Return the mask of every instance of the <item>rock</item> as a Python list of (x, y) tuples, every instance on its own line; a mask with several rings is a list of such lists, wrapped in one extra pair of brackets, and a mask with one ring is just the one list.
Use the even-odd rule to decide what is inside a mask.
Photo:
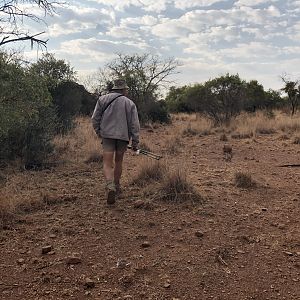
[(151, 246), (150, 243), (151, 242), (145, 241), (144, 241), (141, 246), (143, 247), (141, 248), (149, 248)]
[(84, 287), (87, 288), (94, 288), (95, 287), (95, 283), (92, 279), (88, 278), (86, 278), (84, 283)]
[(281, 230), (286, 228), (286, 225), (284, 224), (278, 224), (278, 228), (281, 229)]
[(135, 209), (136, 208), (139, 209), (137, 208), (142, 208), (145, 204), (146, 203), (142, 200), (136, 200), (133, 205)]
[(164, 288), (170, 288), (171, 284), (168, 282), (167, 281), (164, 285)]
[(121, 269), (125, 269), (126, 267), (127, 266), (131, 264), (126, 261), (127, 260), (121, 259), (119, 259), (117, 262), (117, 268)]
[(24, 264), (25, 260), (21, 258), (17, 260), (17, 263), (21, 265), (22, 264)]
[(198, 230), (198, 231), (195, 232), (195, 236), (199, 238), (201, 238), (205, 235), (204, 234), (203, 232)]
[(82, 260), (80, 257), (75, 256), (71, 256), (66, 258), (66, 262), (68, 265), (72, 265), (79, 264), (83, 261)]
[(51, 245), (47, 245), (47, 246), (42, 247), (42, 254), (46, 254), (52, 251), (52, 246)]
[(293, 256), (293, 253), (292, 252), (284, 251), (284, 255), (285, 254), (289, 256)]

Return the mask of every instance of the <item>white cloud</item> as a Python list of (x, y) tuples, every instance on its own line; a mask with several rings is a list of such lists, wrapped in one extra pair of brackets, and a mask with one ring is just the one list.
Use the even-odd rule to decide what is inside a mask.
[[(85, 71), (105, 64), (115, 57), (114, 53), (120, 52), (125, 54), (142, 53), (148, 52), (168, 56), (174, 56), (184, 63), (180, 77), (186, 82), (203, 81), (227, 72), (234, 73), (239, 73), (241, 77), (261, 80), (267, 87), (276, 86), (277, 77), (284, 72), (291, 73), (296, 73), (299, 65), (298, 54), (300, 50), (300, 1), (268, 0), (239, 0), (233, 1), (211, 0), (93, 0), (86, 1), (79, 0), (70, 0), (71, 5), (58, 8), (58, 14), (51, 18), (47, 18), (49, 39), (48, 50), (61, 58), (69, 60), (76, 69)], [(29, 29), (34, 32), (42, 31), (39, 23), (34, 27), (31, 22)], [(32, 58), (36, 57), (37, 52), (33, 51)]]
[(216, 3), (220, 2), (220, 0), (188, 0), (190, 1), (182, 0), (174, 0), (175, 7), (180, 9), (184, 10), (195, 7), (200, 7), (209, 6)]
[(236, 6), (258, 6), (256, 5), (271, 3), (277, 2), (280, 0), (240, 0), (235, 3)]

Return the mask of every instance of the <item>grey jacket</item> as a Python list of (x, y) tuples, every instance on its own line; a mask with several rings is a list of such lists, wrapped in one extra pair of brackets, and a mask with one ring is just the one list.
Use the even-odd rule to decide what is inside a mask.
[(92, 121), (93, 127), (96, 133), (100, 137), (105, 138), (118, 139), (126, 141), (130, 141), (131, 138), (133, 143), (138, 144), (139, 142), (139, 133), (140, 127), (137, 110), (136, 106), (133, 101), (129, 99), (125, 96), (121, 96), (112, 102), (103, 113), (103, 108), (114, 98), (120, 95), (119, 93), (110, 93), (100, 97), (97, 102), (92, 116)]

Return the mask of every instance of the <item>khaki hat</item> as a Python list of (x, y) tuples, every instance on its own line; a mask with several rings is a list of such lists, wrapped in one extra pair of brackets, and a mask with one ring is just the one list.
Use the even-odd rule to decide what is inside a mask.
[(114, 85), (112, 88), (112, 90), (118, 90), (129, 89), (129, 87), (127, 85), (125, 80), (123, 79), (117, 79), (113, 81)]

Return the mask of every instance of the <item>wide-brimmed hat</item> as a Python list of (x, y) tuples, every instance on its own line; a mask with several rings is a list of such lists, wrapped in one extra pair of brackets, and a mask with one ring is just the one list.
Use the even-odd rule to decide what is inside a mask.
[(113, 85), (112, 90), (119, 90), (128, 89), (129, 87), (127, 85), (125, 80), (123, 79), (117, 79), (113, 81), (114, 87)]

